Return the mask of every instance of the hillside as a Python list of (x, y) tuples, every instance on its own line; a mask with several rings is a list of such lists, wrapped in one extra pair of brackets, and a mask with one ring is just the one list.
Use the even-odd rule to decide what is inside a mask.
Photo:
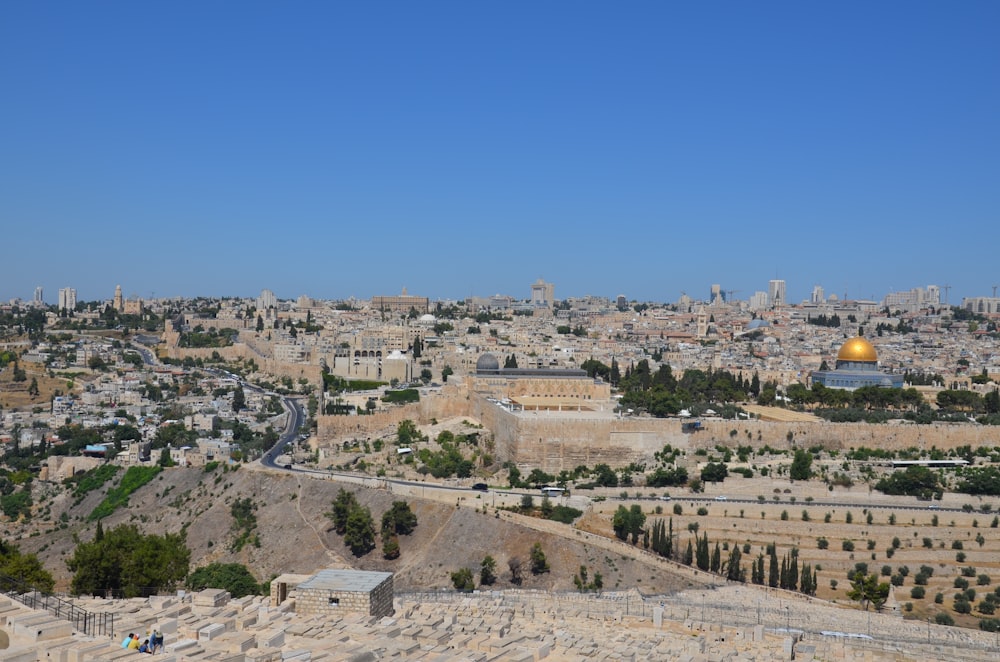
[[(474, 509), (416, 498), (407, 499), (419, 522), (412, 535), (400, 537), (401, 557), (392, 561), (383, 559), (380, 547), (361, 558), (354, 558), (325, 517), (339, 488), (353, 491), (361, 505), (369, 507), (377, 524), (394, 499), (388, 492), (314, 479), (300, 475), (243, 468), (225, 472), (221, 467), (209, 473), (200, 468), (169, 468), (132, 495), (127, 506), (102, 521), (106, 530), (126, 522), (154, 535), (186, 528), (187, 543), (192, 552), (192, 569), (215, 561), (243, 563), (261, 580), (286, 572), (305, 573), (332, 566), (395, 572), (397, 590), (451, 587), (450, 573), (463, 567), (471, 568), (478, 581), (479, 562), (488, 554), (496, 558), (499, 578), (496, 588), (510, 587), (507, 559), (517, 555), (525, 564), (523, 588), (573, 590), (573, 575), (584, 565), (592, 578), (597, 571), (603, 576), (605, 589), (639, 586), (646, 593), (668, 593), (691, 585), (689, 581), (623, 556), (590, 549), (580, 542), (526, 528)], [(67, 589), (71, 577), (64, 563), (75, 547), (73, 536), (89, 541), (97, 525), (86, 518), (121, 477), (117, 477), (75, 505), (72, 495), (59, 484), (36, 487), (36, 517), (29, 524), (8, 525), (8, 537), (15, 538), (22, 551), (36, 553), (57, 579), (57, 589)], [(249, 498), (254, 503), (260, 547), (249, 543), (236, 553), (229, 550), (236, 537), (231, 507), (236, 500)], [(552, 571), (535, 577), (527, 570), (528, 552), (535, 542), (541, 543)], [(55, 525), (40, 521), (44, 511)]]

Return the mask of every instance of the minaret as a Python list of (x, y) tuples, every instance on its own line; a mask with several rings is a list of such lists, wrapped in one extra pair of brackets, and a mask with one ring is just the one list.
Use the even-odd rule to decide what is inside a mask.
[(117, 311), (121, 313), (124, 309), (122, 291), (121, 286), (117, 285), (115, 289), (114, 297), (113, 302), (113, 308)]

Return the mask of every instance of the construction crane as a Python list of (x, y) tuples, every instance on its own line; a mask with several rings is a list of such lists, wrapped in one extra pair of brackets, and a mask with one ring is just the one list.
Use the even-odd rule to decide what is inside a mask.
[(998, 285), (994, 284), (992, 287), (993, 298), (995, 298), (997, 297), (997, 293)]
[(948, 306), (948, 295), (950, 290), (952, 286), (951, 286), (947, 284), (940, 287), (942, 288), (940, 289), (944, 290), (944, 304)]
[(726, 296), (726, 302), (733, 302), (733, 295), (740, 293), (743, 290), (734, 289), (729, 290), (725, 290)]

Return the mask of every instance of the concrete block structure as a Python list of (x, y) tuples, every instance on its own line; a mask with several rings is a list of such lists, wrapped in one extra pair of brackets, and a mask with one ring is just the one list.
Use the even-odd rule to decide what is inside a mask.
[(393, 574), (386, 572), (360, 571), (339, 569), (326, 569), (299, 583), (295, 589), (295, 610), (297, 614), (333, 616), (340, 614), (362, 614), (379, 617), (390, 616), (394, 613), (393, 604)]

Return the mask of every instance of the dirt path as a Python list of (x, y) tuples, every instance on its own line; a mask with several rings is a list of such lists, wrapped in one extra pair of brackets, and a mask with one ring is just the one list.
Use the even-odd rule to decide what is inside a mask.
[(302, 476), (297, 476), (297, 484), (296, 511), (302, 520), (314, 533), (319, 543), (323, 548), (331, 563), (341, 567), (351, 567), (347, 560), (334, 550), (327, 546), (320, 532), (305, 515), (301, 508), (301, 504), (303, 500), (303, 480)]

